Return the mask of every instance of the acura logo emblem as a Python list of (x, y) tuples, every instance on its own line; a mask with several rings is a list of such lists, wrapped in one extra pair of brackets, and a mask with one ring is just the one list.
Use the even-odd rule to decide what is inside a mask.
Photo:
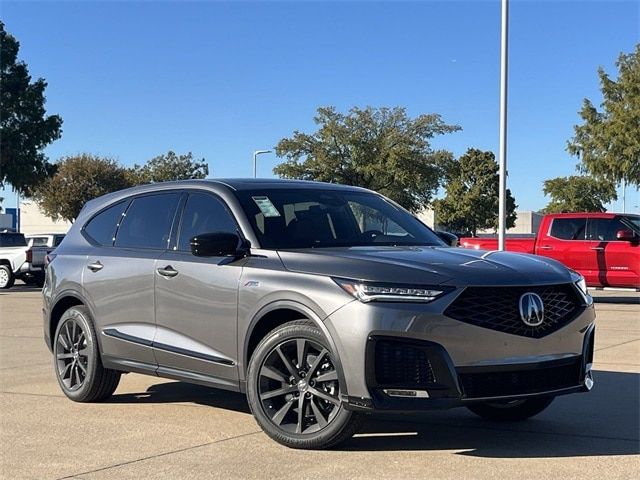
[(527, 292), (520, 297), (519, 304), (519, 310), (522, 321), (528, 326), (532, 327), (536, 327), (542, 324), (544, 320), (544, 306), (541, 297), (535, 293)]

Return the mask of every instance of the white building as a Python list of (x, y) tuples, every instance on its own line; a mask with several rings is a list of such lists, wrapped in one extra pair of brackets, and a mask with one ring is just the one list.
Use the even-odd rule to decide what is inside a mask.
[[(528, 234), (537, 233), (543, 215), (537, 212), (529, 211), (520, 211), (516, 213), (517, 217), (514, 227), (507, 229), (507, 234)], [(434, 209), (427, 208), (418, 214), (419, 219), (433, 229), (441, 229), (441, 227), (438, 223)], [(497, 233), (490, 229), (488, 230), (481, 230), (477, 232), (480, 234), (490, 234)]]
[(48, 217), (43, 213), (35, 202), (29, 200), (20, 202), (20, 232), (26, 235), (44, 233), (65, 233), (69, 230), (71, 223), (66, 221), (60, 220), (55, 221)]

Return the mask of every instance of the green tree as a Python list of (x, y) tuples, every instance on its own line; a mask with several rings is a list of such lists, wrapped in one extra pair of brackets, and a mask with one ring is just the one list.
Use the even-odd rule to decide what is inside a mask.
[(603, 99), (600, 112), (589, 99), (585, 99), (582, 109), (579, 113), (585, 123), (574, 126), (575, 136), (568, 143), (568, 152), (581, 158), (579, 169), (598, 178), (602, 178), (617, 183), (624, 182), (640, 187), (640, 43), (633, 53), (620, 55), (616, 63), (618, 70), (618, 80), (612, 80), (602, 67), (598, 71)]
[(294, 131), (292, 137), (282, 139), (275, 148), (277, 155), (288, 159), (274, 168), (274, 173), (281, 177), (339, 183), (369, 188), (389, 197), (409, 210), (417, 212), (430, 202), (439, 186), (442, 175), (441, 163), (452, 156), (449, 152), (432, 150), (429, 140), (436, 136), (461, 130), (459, 126), (445, 124), (437, 113), (410, 118), (404, 108), (352, 108), (346, 115), (336, 111), (334, 107), (323, 107), (318, 109), (314, 120), (318, 128), (315, 133), (309, 134)]
[(615, 184), (609, 181), (597, 179), (589, 176), (570, 176), (568, 177), (561, 177), (545, 180), (543, 188), (544, 195), (551, 198), (550, 203), (542, 210), (546, 213), (579, 212), (602, 212), (606, 211), (604, 204), (608, 203), (617, 199)]
[(26, 63), (17, 60), (19, 48), (19, 44), (14, 37), (5, 30), (4, 22), (0, 22), (0, 185), (11, 184), (17, 191), (28, 195), (30, 190), (52, 174), (54, 169), (42, 152), (44, 147), (60, 137), (62, 121), (58, 115), (46, 116), (44, 92), (47, 84), (42, 77), (32, 83)]
[[(457, 232), (470, 232), (474, 237), (480, 229), (498, 229), (499, 195), (499, 167), (492, 152), (475, 149), (470, 149), (460, 158), (447, 163), (445, 176), (446, 180), (446, 193), (444, 198), (434, 201), (434, 206), (437, 222), (448, 229)], [(515, 210), (517, 206), (511, 192), (507, 188), (507, 197), (506, 202), (507, 212), (506, 225), (508, 229), (515, 225), (516, 215)]]
[(61, 218), (73, 222), (77, 217), (85, 203), (99, 196), (131, 186), (126, 169), (112, 159), (98, 157), (87, 153), (63, 158), (57, 162), (57, 171), (53, 176), (47, 179), (36, 188), (33, 196), (44, 213), (55, 220)]
[(177, 180), (196, 179), (203, 179), (208, 175), (209, 171), (208, 166), (204, 158), (198, 160), (194, 160), (191, 151), (186, 154), (178, 155), (174, 151), (170, 151), (166, 154), (157, 156), (148, 161), (145, 165), (142, 166), (135, 164), (128, 172), (130, 180), (133, 184), (143, 184)]

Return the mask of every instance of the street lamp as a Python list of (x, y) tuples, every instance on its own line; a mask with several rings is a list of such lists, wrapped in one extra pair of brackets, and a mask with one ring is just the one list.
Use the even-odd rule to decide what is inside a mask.
[(253, 178), (257, 178), (257, 156), (261, 154), (271, 153), (271, 150), (255, 150), (253, 154)]
[(501, 29), (500, 74), (500, 129), (499, 142), (499, 206), (498, 239), (498, 250), (505, 250), (506, 212), (506, 191), (507, 169), (507, 96), (508, 74), (508, 15), (509, 0), (502, 0), (501, 5)]

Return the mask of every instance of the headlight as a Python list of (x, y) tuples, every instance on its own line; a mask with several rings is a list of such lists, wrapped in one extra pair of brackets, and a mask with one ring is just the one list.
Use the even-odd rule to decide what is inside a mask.
[(584, 276), (578, 272), (572, 269), (568, 269), (571, 273), (573, 278), (572, 279), (575, 284), (583, 294), (587, 295), (588, 294), (586, 282)]
[(585, 295), (588, 294), (586, 282), (584, 278), (585, 277), (580, 276), (582, 277), (576, 282), (575, 283), (578, 287)]
[(363, 282), (353, 280), (334, 278), (333, 280), (345, 291), (359, 300), (365, 303), (374, 301), (391, 302), (431, 302), (451, 289), (450, 287), (430, 286), (413, 286), (394, 284), (387, 284)]

